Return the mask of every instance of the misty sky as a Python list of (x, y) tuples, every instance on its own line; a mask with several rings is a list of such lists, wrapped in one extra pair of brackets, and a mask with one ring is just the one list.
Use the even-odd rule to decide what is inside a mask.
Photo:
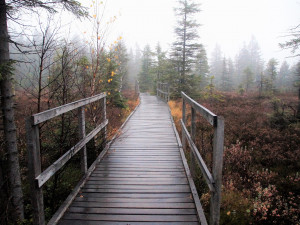
[[(216, 44), (220, 45), (225, 55), (233, 58), (242, 46), (244, 42), (248, 43), (252, 35), (255, 36), (261, 48), (263, 58), (267, 60), (273, 57), (281, 61), (286, 57), (290, 55), (290, 51), (282, 51), (277, 44), (289, 39), (283, 37), (289, 30), (300, 23), (300, 0), (202, 0), (200, 1), (194, 1), (201, 4), (201, 11), (196, 20), (203, 25), (199, 28), (200, 42), (204, 44), (208, 52), (208, 58)], [(174, 27), (176, 23), (173, 9), (176, 4), (176, 0), (107, 0), (106, 3), (105, 13), (106, 19), (117, 15), (117, 19), (111, 30), (111, 35), (112, 39), (117, 36), (122, 35), (129, 48), (134, 47), (136, 42), (141, 48), (145, 45), (150, 44), (153, 48), (159, 41), (165, 50), (169, 49), (174, 39)], [(296, 61), (295, 57), (294, 59), (287, 59), (288, 62), (292, 63)], [(86, 4), (92, 1), (81, 1)]]

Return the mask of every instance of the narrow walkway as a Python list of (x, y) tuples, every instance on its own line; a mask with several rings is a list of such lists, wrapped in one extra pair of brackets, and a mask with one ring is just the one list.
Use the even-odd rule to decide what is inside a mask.
[(180, 224), (191, 225), (199, 224), (195, 204), (193, 199), (173, 127), (171, 117), (167, 105), (159, 100), (154, 96), (149, 96), (145, 94), (141, 94), (141, 103), (139, 107), (122, 130), (122, 134), (115, 141), (111, 146), (108, 153), (98, 165), (91, 175), (79, 194), (71, 205), (59, 224), (70, 225), (84, 224), (95, 225), (117, 225), (121, 224), (130, 225), (144, 224), (153, 225), (163, 224), (174, 225)]

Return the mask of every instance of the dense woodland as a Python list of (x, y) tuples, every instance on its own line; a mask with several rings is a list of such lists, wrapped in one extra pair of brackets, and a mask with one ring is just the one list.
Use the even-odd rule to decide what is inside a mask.
[[(299, 181), (300, 159), (300, 62), (290, 66), (286, 61), (279, 63), (275, 58), (262, 59), (260, 46), (253, 35), (249, 43), (245, 43), (234, 59), (227, 57), (222, 51), (221, 46), (216, 45), (212, 54), (208, 56), (203, 44), (199, 41), (200, 35), (200, 24), (194, 19), (196, 14), (200, 12), (200, 6), (189, 0), (179, 0), (174, 12), (178, 21), (173, 33), (176, 38), (171, 49), (162, 49), (159, 42), (153, 50), (149, 45), (142, 47), (136, 45), (134, 49), (128, 49), (121, 35), (115, 40), (107, 40), (105, 36), (115, 18), (107, 23), (102, 21), (101, 1), (91, 4), (95, 14), (89, 15), (87, 9), (81, 6), (79, 2), (71, 0), (53, 2), (49, 1), (10, 1), (0, 0), (0, 71), (2, 119), (0, 125), (0, 224), (32, 224), (32, 207), (30, 201), (30, 189), (27, 177), (27, 156), (24, 118), (51, 108), (103, 92), (107, 92), (107, 116), (109, 120), (108, 136), (111, 137), (138, 103), (138, 96), (133, 87), (138, 79), (140, 91), (155, 94), (157, 82), (169, 83), (171, 100), (169, 103), (177, 128), (180, 134), (181, 105), (180, 92), (184, 91), (213, 112), (225, 118), (224, 162), (221, 219), (220, 224), (300, 224), (300, 185)], [(78, 141), (78, 129), (77, 112), (72, 112), (40, 125), (42, 168), (46, 168)], [(78, 156), (44, 185), (45, 216), (49, 219), (68, 195), (81, 176)], [(61, 35), (66, 28), (59, 25), (56, 13), (60, 11), (76, 18), (89, 18), (93, 34), (89, 41), (77, 37)], [(205, 161), (210, 165), (212, 145), (212, 131), (201, 118), (197, 118), (197, 134), (196, 143)], [(280, 46), (291, 50), (290, 57), (299, 57), (299, 42), (300, 25), (291, 31), (289, 39)], [(101, 122), (101, 104), (92, 104), (86, 111), (88, 132)], [(87, 145), (89, 166), (101, 151), (105, 144), (102, 136), (100, 134)], [(209, 213), (209, 192), (199, 172), (195, 181), (205, 212)], [(30, 15), (37, 25), (25, 32), (27, 25), (21, 18)]]

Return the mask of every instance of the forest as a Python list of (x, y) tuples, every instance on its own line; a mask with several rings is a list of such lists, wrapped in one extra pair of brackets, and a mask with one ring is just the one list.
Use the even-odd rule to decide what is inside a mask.
[[(182, 101), (181, 96), (182, 91), (216, 114), (224, 117), (225, 123), (224, 157), (222, 185), (222, 195), (220, 224), (300, 224), (300, 63), (299, 59), (300, 25), (296, 24), (285, 41), (277, 44), (282, 48), (290, 50), (290, 56), (297, 62), (291, 65), (286, 61), (281, 62), (275, 58), (266, 59), (262, 57), (260, 45), (254, 36), (237, 51), (234, 58), (225, 56), (220, 45), (216, 45), (212, 53), (208, 55), (204, 44), (199, 41), (201, 36), (200, 24), (194, 17), (200, 13), (201, 6), (192, 0), (178, 0), (174, 11), (177, 22), (173, 34), (176, 40), (171, 44), (169, 49), (163, 49), (158, 39), (155, 49), (149, 45), (141, 47), (137, 44), (134, 48), (128, 47), (122, 35), (110, 40), (108, 34), (117, 17), (113, 17), (104, 22), (105, 2), (92, 0), (89, 7), (82, 6), (79, 1), (71, 0), (58, 1), (34, 0), (19, 1), (9, 0), (0, 0), (0, 86), (1, 90), (0, 157), (0, 224), (33, 224), (33, 208), (30, 198), (30, 185), (27, 177), (28, 171), (28, 161), (26, 141), (25, 119), (34, 114), (106, 91), (106, 112), (109, 123), (107, 130), (107, 141), (101, 133), (87, 143), (88, 155), (88, 167), (92, 164), (107, 143), (116, 133), (122, 124), (139, 103), (139, 97), (135, 85), (139, 83), (139, 91), (155, 95), (158, 82), (168, 83), (170, 99), (168, 103), (179, 134), (181, 134)], [(45, 169), (78, 142), (78, 113), (72, 111), (40, 125), (41, 168)], [(75, 156), (43, 186), (45, 217), (48, 221), (68, 196), (82, 176), (80, 169), (79, 156)], [(197, 131), (196, 144), (205, 162), (211, 167), (213, 131), (203, 119), (196, 117)], [(63, 13), (76, 20), (87, 20), (90, 27), (90, 36), (86, 40), (67, 31), (68, 27), (59, 22)], [(86, 129), (89, 133), (96, 125), (101, 123), (103, 103), (94, 103), (85, 108), (86, 118)], [(210, 194), (198, 167), (194, 181), (205, 212), (209, 214)], [(191, 110), (187, 109), (188, 129), (191, 125)], [(186, 151), (186, 156), (190, 164), (189, 155)]]

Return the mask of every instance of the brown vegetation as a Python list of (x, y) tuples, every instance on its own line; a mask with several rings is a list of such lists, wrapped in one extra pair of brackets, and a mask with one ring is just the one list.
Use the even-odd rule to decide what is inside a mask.
[[(299, 174), (300, 164), (300, 130), (299, 123), (296, 119), (295, 109), (297, 105), (297, 96), (290, 94), (281, 95), (265, 98), (259, 98), (255, 95), (246, 95), (242, 96), (232, 93), (223, 93), (222, 100), (202, 99), (197, 100), (202, 104), (218, 115), (222, 115), (225, 119), (225, 139), (223, 189), (223, 196), (221, 212), (221, 224), (298, 224), (300, 220), (299, 216), (300, 196)], [(212, 135), (211, 131), (202, 120), (198, 117), (196, 143), (201, 153), (209, 165)], [(168, 102), (178, 130), (180, 131), (179, 120), (181, 116), (181, 100)], [(198, 187), (198, 192), (202, 194), (202, 203), (208, 210), (209, 200), (209, 194), (202, 190), (206, 187), (201, 180), (194, 180)]]

